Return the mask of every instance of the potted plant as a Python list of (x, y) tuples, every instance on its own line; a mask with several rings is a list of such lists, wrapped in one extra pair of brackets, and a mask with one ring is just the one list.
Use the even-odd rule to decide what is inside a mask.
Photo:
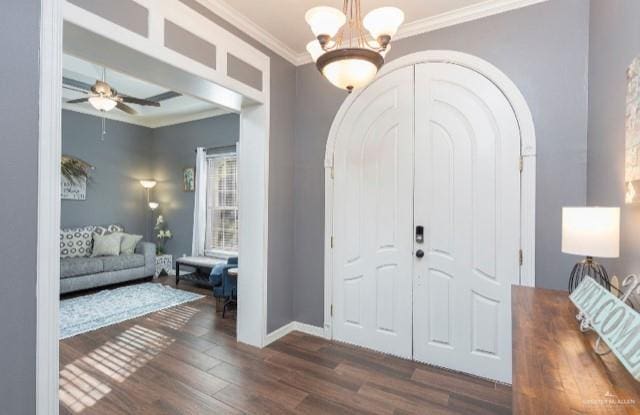
[(162, 215), (159, 215), (157, 219), (156, 224), (154, 230), (156, 234), (157, 244), (157, 255), (163, 255), (165, 252), (165, 244), (167, 240), (172, 238), (172, 233), (168, 227)]

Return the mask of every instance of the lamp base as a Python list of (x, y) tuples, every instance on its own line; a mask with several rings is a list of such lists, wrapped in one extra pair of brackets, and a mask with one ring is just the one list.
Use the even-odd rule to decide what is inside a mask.
[(582, 281), (585, 276), (589, 276), (610, 291), (611, 287), (609, 277), (604, 267), (593, 259), (592, 257), (586, 257), (586, 259), (576, 264), (573, 268), (570, 276), (568, 288), (569, 292), (573, 292)]

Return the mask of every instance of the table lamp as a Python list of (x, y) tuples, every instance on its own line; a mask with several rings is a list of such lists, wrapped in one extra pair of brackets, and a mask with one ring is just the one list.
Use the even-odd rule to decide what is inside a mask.
[(593, 259), (594, 257), (607, 258), (617, 258), (619, 254), (620, 209), (615, 207), (564, 207), (562, 213), (562, 252), (570, 254), (581, 255), (587, 257), (582, 261), (577, 263), (573, 268), (569, 281), (569, 291), (572, 292), (581, 282), (585, 276), (590, 276), (610, 291), (610, 283), (608, 275), (604, 267)]

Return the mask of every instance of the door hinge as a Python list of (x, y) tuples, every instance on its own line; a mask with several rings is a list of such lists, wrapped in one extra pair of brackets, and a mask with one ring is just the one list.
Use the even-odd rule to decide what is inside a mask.
[(334, 171), (335, 171), (334, 167), (331, 167), (330, 175), (331, 179), (334, 179)]
[(524, 164), (523, 156), (520, 156), (519, 163), (519, 170), (522, 174), (523, 170)]
[(334, 236), (332, 235), (330, 239), (330, 246), (333, 250), (334, 246)]
[(519, 265), (522, 266), (523, 264), (523, 252), (520, 248), (519, 253)]
[(333, 303), (330, 307), (330, 314), (332, 318), (333, 316)]

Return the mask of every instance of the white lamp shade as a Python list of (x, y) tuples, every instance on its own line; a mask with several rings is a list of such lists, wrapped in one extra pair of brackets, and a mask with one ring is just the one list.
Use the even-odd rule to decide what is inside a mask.
[(91, 96), (88, 100), (91, 105), (97, 110), (107, 112), (111, 110), (116, 107), (117, 103), (115, 100), (106, 97), (100, 96)]
[(154, 210), (158, 208), (159, 207), (159, 203), (155, 202), (149, 202), (148, 205), (151, 210)]
[(155, 180), (140, 180), (140, 184), (146, 189), (150, 189), (155, 187), (157, 183)]
[(370, 83), (377, 74), (378, 68), (372, 63), (363, 59), (348, 59), (340, 60), (330, 63), (323, 68), (323, 75), (334, 85), (339, 88), (344, 89), (350, 88), (355, 89), (365, 86)]
[(562, 214), (562, 252), (577, 255), (606, 258), (619, 258), (620, 209), (615, 207), (564, 207)]
[(399, 27), (404, 20), (404, 14), (402, 10), (394, 7), (382, 7), (373, 10), (367, 14), (363, 20), (363, 25), (369, 32), (374, 39), (376, 39), (380, 36), (386, 35), (393, 37), (397, 32)]
[(316, 62), (320, 56), (324, 54), (325, 52), (320, 44), (318, 40), (313, 40), (306, 45), (306, 49), (311, 56), (314, 62)]
[(346, 22), (346, 16), (339, 10), (333, 7), (319, 6), (308, 10), (305, 15), (305, 19), (315, 36), (323, 35), (327, 35), (330, 37), (334, 37), (338, 31)]

